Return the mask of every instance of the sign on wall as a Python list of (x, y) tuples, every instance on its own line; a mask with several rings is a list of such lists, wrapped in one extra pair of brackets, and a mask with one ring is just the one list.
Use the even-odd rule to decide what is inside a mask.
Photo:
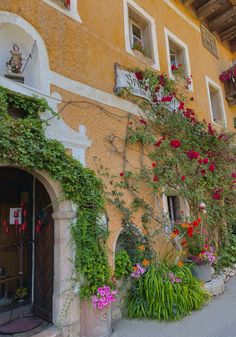
[[(129, 92), (135, 96), (146, 99), (146, 100), (151, 101), (152, 99), (150, 90), (147, 89), (148, 87), (148, 83), (146, 83), (146, 90), (145, 90), (143, 86), (137, 78), (134, 72), (129, 71), (116, 64), (115, 66), (116, 82), (114, 91), (118, 94), (120, 93), (122, 89), (126, 89), (130, 91)], [(171, 111), (173, 111), (177, 109), (179, 105), (179, 101), (175, 98), (173, 98), (171, 102), (162, 102), (162, 99), (165, 95), (163, 90), (161, 86), (159, 92), (155, 93), (157, 100), (156, 104), (160, 104), (165, 108)]]

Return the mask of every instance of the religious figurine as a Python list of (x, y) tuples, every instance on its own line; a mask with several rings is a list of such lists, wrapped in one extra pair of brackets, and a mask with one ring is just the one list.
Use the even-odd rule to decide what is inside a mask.
[(21, 74), (21, 71), (23, 63), (23, 59), (22, 54), (19, 49), (19, 47), (17, 44), (13, 43), (13, 46), (11, 52), (10, 50), (11, 57), (9, 61), (7, 63), (7, 68), (9, 73), (20, 74)]

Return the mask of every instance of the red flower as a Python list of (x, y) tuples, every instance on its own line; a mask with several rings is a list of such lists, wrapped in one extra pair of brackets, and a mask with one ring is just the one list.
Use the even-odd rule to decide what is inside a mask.
[(184, 102), (180, 102), (178, 109), (179, 110), (183, 110), (184, 108)]
[(203, 162), (202, 158), (201, 160), (200, 158), (198, 161), (199, 164), (202, 164)]
[(193, 235), (194, 228), (193, 227), (189, 227), (187, 230), (187, 233), (189, 237), (192, 237)]
[(181, 177), (182, 182), (183, 181), (187, 178), (183, 175), (182, 177)]
[(208, 126), (208, 133), (212, 135), (212, 137), (215, 133), (215, 131), (212, 127), (211, 123), (209, 123)]
[(144, 125), (148, 124), (147, 123), (144, 119), (140, 119), (140, 121), (139, 122)]
[(153, 162), (152, 165), (153, 169), (154, 168), (158, 165), (157, 164)]
[(141, 81), (143, 80), (143, 72), (142, 71), (139, 71), (135, 72), (135, 75), (138, 80)]
[(178, 229), (174, 229), (172, 232), (173, 234), (178, 235), (180, 234), (180, 231)]
[(121, 172), (120, 175), (120, 177), (123, 177), (124, 176), (124, 172)]
[(205, 175), (206, 174), (206, 170), (204, 169), (202, 169), (201, 172), (202, 175)]
[(198, 218), (198, 220), (196, 220), (200, 223), (201, 222), (201, 218)]
[(231, 175), (232, 178), (236, 179), (236, 172), (233, 172)]
[(214, 200), (219, 200), (221, 197), (220, 190), (216, 190), (215, 193), (214, 191), (212, 196)]
[(158, 140), (154, 145), (154, 146), (159, 147), (161, 145), (162, 141), (162, 139)]
[(197, 159), (198, 158), (200, 154), (197, 152), (193, 150), (191, 150), (187, 152), (187, 157), (188, 155), (189, 159), (193, 160), (191, 159)]
[(155, 175), (153, 177), (153, 181), (156, 182), (160, 179)]
[(208, 164), (209, 160), (207, 157), (203, 159), (203, 163), (206, 164)]
[(169, 96), (171, 95), (163, 97), (162, 97), (161, 101), (164, 102), (171, 102), (173, 98), (173, 96)]
[(216, 171), (215, 170), (215, 166), (216, 165), (212, 164), (209, 166), (209, 170), (212, 172)]
[(193, 223), (193, 226), (196, 227), (199, 225), (198, 221), (195, 220)]
[(156, 93), (159, 92), (160, 88), (160, 87), (161, 86), (157, 85), (154, 90)]
[(173, 148), (178, 148), (182, 145), (181, 144), (180, 140), (176, 139), (175, 139), (171, 141), (170, 144)]
[(174, 63), (171, 67), (172, 72), (173, 71), (178, 70), (178, 69)]

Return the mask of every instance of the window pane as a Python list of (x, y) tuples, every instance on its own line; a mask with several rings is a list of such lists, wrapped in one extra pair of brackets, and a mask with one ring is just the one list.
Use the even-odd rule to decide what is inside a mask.
[(223, 114), (221, 102), (220, 98), (219, 91), (212, 87), (210, 87), (210, 94), (212, 110), (213, 117), (214, 121), (217, 121), (223, 123)]
[(134, 24), (132, 24), (132, 28), (134, 37), (135, 37), (139, 40), (143, 39), (142, 38), (142, 32), (140, 28)]

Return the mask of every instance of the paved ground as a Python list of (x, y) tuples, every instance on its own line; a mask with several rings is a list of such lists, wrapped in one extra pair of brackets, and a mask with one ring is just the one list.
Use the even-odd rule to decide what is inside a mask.
[(178, 322), (172, 323), (162, 323), (154, 321), (122, 320), (116, 321), (114, 324), (114, 331), (111, 337), (236, 337), (236, 277), (234, 277), (226, 284), (226, 289), (224, 294), (212, 300), (199, 311), (193, 313), (193, 314)]

